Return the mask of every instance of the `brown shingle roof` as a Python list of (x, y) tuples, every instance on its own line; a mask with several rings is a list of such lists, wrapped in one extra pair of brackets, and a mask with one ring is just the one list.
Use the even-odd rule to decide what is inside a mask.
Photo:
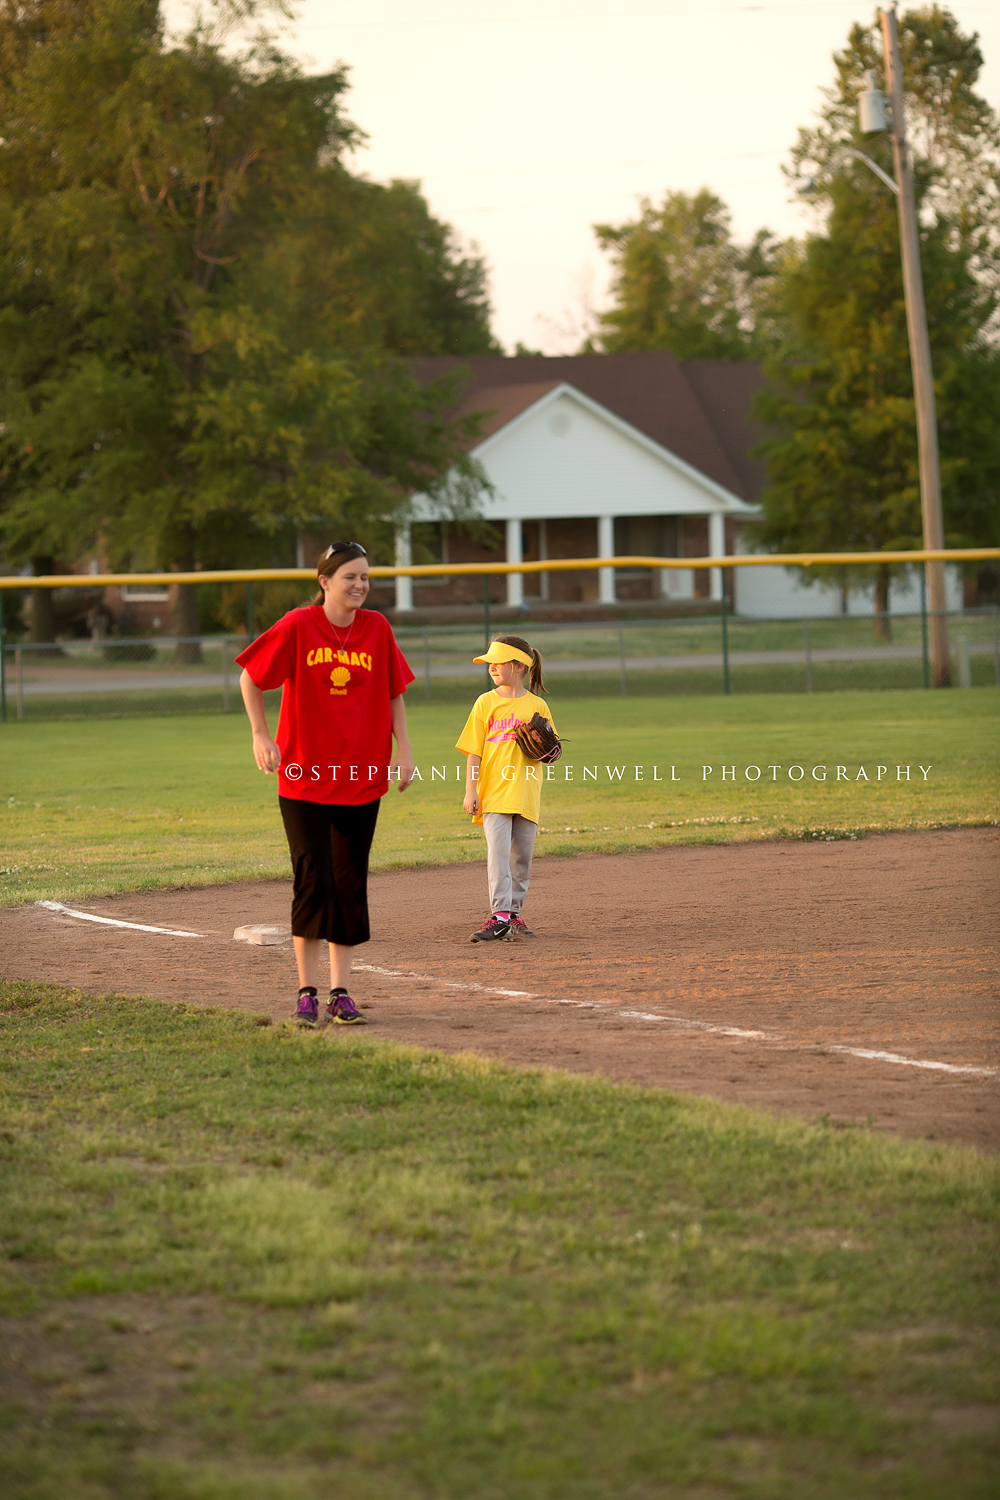
[(422, 382), (465, 368), (470, 372), (459, 405), (462, 412), (493, 409), (496, 414), (483, 425), (482, 436), (494, 432), (559, 382), (567, 382), (623, 419), (671, 452), (745, 500), (755, 501), (763, 484), (763, 468), (747, 452), (763, 433), (748, 420), (751, 399), (764, 380), (757, 362), (691, 361), (682, 364), (667, 350), (632, 353), (565, 356), (435, 356), (416, 362), (415, 373)]
[(478, 442), (498, 431), (556, 387), (558, 380), (520, 385), (503, 385), (492, 387), (475, 387), (464, 396), (456, 414), (464, 415), (476, 412), (486, 414), (480, 425)]
[(759, 361), (692, 360), (684, 362), (682, 367), (742, 483), (739, 493), (745, 498), (756, 500), (767, 481), (766, 467), (763, 461), (750, 456), (750, 450), (765, 437), (765, 428), (750, 416), (753, 399), (766, 382)]

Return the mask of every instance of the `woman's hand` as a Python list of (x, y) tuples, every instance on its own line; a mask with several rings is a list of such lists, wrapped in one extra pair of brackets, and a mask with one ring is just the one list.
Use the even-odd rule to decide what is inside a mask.
[(397, 743), (396, 754), (389, 768), (390, 782), (395, 778), (398, 782), (398, 788), (400, 792), (405, 791), (414, 779), (415, 769), (415, 763), (412, 750), (408, 742)]
[(281, 758), (279, 749), (266, 730), (260, 730), (254, 729), (252, 739), (255, 761), (259, 769), (268, 774), (276, 772), (280, 766)]
[(245, 668), (240, 676), (240, 689), (251, 725), (253, 752), (257, 767), (268, 775), (277, 771), (281, 762), (280, 751), (269, 734), (264, 707), (263, 691), (252, 679)]
[(478, 794), (475, 787), (467, 791), (463, 804), (463, 808), (466, 813), (473, 816), (478, 812), (479, 804)]
[(394, 757), (389, 769), (390, 780), (397, 778), (399, 791), (404, 791), (413, 781), (416, 767), (411, 746), (408, 737), (404, 700), (401, 694), (390, 700), (392, 734), (396, 748)]

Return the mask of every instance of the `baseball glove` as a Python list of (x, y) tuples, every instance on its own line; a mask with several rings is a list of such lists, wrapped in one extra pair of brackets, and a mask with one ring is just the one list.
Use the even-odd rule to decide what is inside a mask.
[(518, 746), (529, 759), (550, 764), (558, 760), (562, 752), (562, 745), (550, 722), (536, 711), (529, 721), (522, 721), (517, 724), (514, 733)]

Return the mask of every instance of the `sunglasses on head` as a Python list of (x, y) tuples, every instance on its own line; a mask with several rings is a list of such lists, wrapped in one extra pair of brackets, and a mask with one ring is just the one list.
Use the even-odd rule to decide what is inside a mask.
[(325, 561), (338, 553), (353, 550), (359, 553), (363, 556), (367, 556), (366, 549), (357, 542), (338, 542), (331, 545), (322, 555), (321, 561)]

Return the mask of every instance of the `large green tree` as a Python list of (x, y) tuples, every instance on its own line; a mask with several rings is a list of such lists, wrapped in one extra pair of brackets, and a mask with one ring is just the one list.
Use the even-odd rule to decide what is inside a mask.
[[(762, 498), (764, 517), (758, 537), (779, 550), (910, 549), (923, 544), (915, 420), (895, 199), (864, 164), (843, 155), (845, 146), (858, 146), (892, 172), (891, 146), (887, 137), (860, 138), (856, 126), (857, 96), (868, 68), (881, 75), (881, 38), (876, 25), (853, 27), (846, 50), (835, 56), (836, 77), (817, 128), (800, 133), (792, 173), (823, 215), (822, 229), (785, 250), (771, 293), (787, 336), (782, 359), (769, 363), (771, 389), (759, 399), (758, 411), (775, 434), (763, 446), (771, 481)], [(934, 6), (907, 13), (900, 20), (909, 136), (914, 144), (921, 227), (921, 254), (938, 408), (947, 545), (990, 545), (1000, 540), (1000, 360), (995, 339), (998, 279), (997, 117), (973, 89), (982, 63), (976, 37), (963, 36), (950, 13)], [(876, 576), (876, 606), (886, 611), (891, 569), (882, 566)]]
[(740, 249), (731, 238), (731, 214), (721, 199), (705, 188), (692, 195), (679, 191), (667, 191), (660, 206), (642, 198), (638, 218), (619, 225), (594, 225), (599, 244), (613, 259), (612, 305), (600, 315), (594, 345), (608, 352), (669, 348), (679, 358), (746, 358), (763, 352), (774, 343), (767, 322), (758, 315), (759, 291), (772, 274), (779, 244), (767, 230), (760, 230), (749, 247)]
[[(99, 542), (116, 566), (214, 566), (289, 559), (297, 531), (318, 525), (387, 538), (391, 518), (414, 489), (437, 490), (457, 467), (456, 513), (472, 505), (480, 476), (465, 458), (468, 427), (445, 420), (448, 387), (417, 388), (401, 355), (491, 350), (482, 264), (462, 255), (411, 184), (381, 188), (350, 176), (342, 158), (359, 134), (341, 112), (346, 76), (307, 77), (261, 33), (238, 48), (226, 28), (249, 14), (235, 7), (198, 26), (179, 46), (166, 39), (154, 0), (0, 0), (0, 330), (6, 357), (0, 388), (0, 528), (9, 555), (45, 567)], [(182, 631), (195, 633), (194, 590), (186, 595)]]

